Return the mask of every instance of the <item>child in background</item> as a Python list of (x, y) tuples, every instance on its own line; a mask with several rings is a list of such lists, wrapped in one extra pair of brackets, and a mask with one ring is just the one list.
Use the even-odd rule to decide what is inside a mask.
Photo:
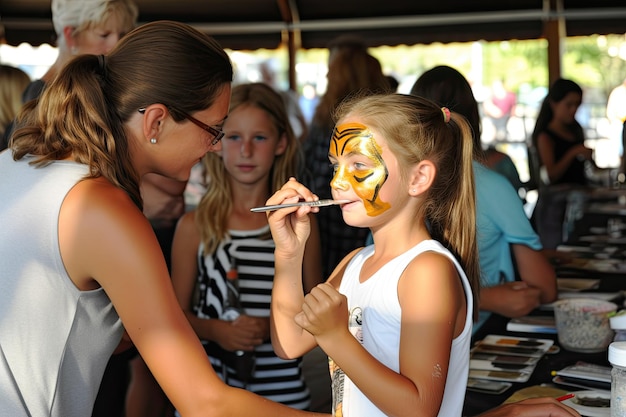
[[(301, 285), (302, 258), (311, 226), (309, 213), (324, 209), (308, 207), (285, 208), (270, 213), (268, 217), (276, 247), (275, 255), (276, 273), (272, 298), (272, 340), (276, 351), (283, 357), (298, 357), (318, 345), (330, 356), (334, 416), (430, 415), (461, 416), (468, 371), (472, 322), (479, 279), (475, 224), (476, 217), (472, 165), (472, 137), (469, 127), (463, 118), (423, 98), (398, 94), (372, 96), (346, 102), (338, 109), (338, 120), (330, 143), (329, 158), (334, 170), (331, 186), (333, 199), (351, 201), (341, 205), (344, 220), (352, 226), (367, 227), (372, 231), (374, 244), (354, 251), (344, 258), (325, 283), (317, 286), (306, 297)], [(268, 204), (292, 203), (300, 199), (309, 201), (317, 199), (316, 195), (292, 178), (268, 200)]]
[[(250, 212), (251, 207), (264, 205), (269, 196), (297, 171), (299, 143), (292, 131), (281, 96), (266, 84), (254, 83), (233, 87), (229, 115), (223, 127), (225, 133), (221, 152), (206, 155), (204, 162), (209, 182), (208, 190), (195, 210), (184, 215), (180, 221), (175, 234), (172, 257), (172, 279), (177, 297), (192, 326), (202, 341), (216, 371), (229, 385), (246, 388), (267, 398), (300, 409), (306, 409), (310, 403), (310, 395), (301, 372), (301, 358), (284, 360), (277, 357), (270, 342), (269, 323), (270, 301), (274, 271), (274, 246), (265, 214)], [(318, 233), (314, 232), (307, 245), (304, 263), (304, 286), (309, 289), (322, 281)], [(233, 320), (229, 315), (229, 283), (238, 282), (238, 289), (233, 287), (233, 294), (240, 293), (241, 315)], [(229, 358), (237, 357), (241, 364), (252, 351), (256, 358), (253, 369), (246, 375), (238, 374)]]

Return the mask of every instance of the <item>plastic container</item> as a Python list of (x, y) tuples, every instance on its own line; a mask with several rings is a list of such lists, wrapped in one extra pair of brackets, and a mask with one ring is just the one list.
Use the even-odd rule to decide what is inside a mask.
[(611, 417), (626, 417), (626, 341), (610, 343), (608, 351), (608, 359), (612, 366), (611, 375), (611, 402), (610, 413)]
[(617, 304), (599, 299), (583, 298), (567, 298), (559, 300), (554, 303), (554, 309), (558, 340), (561, 346), (566, 349), (575, 352), (592, 353), (605, 352), (614, 337), (614, 333), (609, 324), (609, 316), (617, 310)]
[(620, 341), (626, 341), (626, 310), (622, 310), (614, 316), (610, 317), (609, 321), (611, 329), (615, 332), (614, 340), (615, 342)]

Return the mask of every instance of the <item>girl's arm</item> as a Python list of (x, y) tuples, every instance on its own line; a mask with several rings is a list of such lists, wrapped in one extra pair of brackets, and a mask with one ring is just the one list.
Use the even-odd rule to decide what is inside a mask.
[(172, 247), (172, 282), (177, 299), (192, 327), (200, 339), (217, 342), (220, 346), (229, 351), (240, 350), (251, 350), (257, 345), (261, 344), (268, 336), (268, 319), (243, 316), (235, 322), (229, 322), (215, 318), (211, 319), (200, 318), (192, 310), (192, 299), (194, 295), (198, 272), (198, 251), (200, 244), (200, 236), (198, 228), (195, 222), (195, 212), (187, 213), (179, 220), (174, 237)]
[[(294, 318), (301, 310), (304, 299), (303, 278), (303, 263), (305, 248), (311, 229), (311, 221), (309, 213), (316, 213), (320, 208), (304, 206), (281, 209), (268, 213), (268, 220), (275, 245), (275, 273), (271, 301), (270, 328), (272, 343), (275, 353), (283, 359), (299, 357), (316, 346), (314, 338), (295, 323)], [(267, 201), (268, 205), (291, 203), (304, 199), (308, 201), (313, 201), (315, 196), (304, 186), (293, 179), (291, 179)]]
[(86, 290), (101, 286), (110, 298), (128, 333), (151, 371), (175, 407), (186, 417), (201, 416), (246, 416), (254, 409), (257, 416), (303, 416), (307, 414), (274, 403), (243, 390), (228, 387), (216, 376), (196, 335), (182, 311), (173, 290), (164, 259), (153, 231), (145, 217), (131, 201), (126, 194), (103, 179), (90, 180), (78, 183), (66, 197), (59, 218), (59, 242), (63, 261), (72, 280), (79, 289)]
[(440, 407), (446, 382), (452, 340), (463, 331), (467, 310), (463, 286), (454, 266), (445, 256), (433, 253), (424, 253), (415, 258), (403, 273), (398, 286), (398, 297), (402, 308), (400, 350), (399, 354), (400, 372), (396, 372), (379, 362), (347, 330), (347, 300), (329, 284), (322, 284), (312, 291), (298, 320), (301, 325), (314, 334), (319, 345), (350, 378), (369, 399), (387, 415), (400, 416), (436, 415)]

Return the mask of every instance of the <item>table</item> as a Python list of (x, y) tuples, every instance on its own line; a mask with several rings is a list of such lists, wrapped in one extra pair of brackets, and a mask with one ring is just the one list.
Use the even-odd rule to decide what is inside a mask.
[[(514, 383), (510, 389), (499, 395), (479, 393), (468, 390), (466, 393), (463, 416), (474, 416), (500, 405), (516, 391), (525, 387), (544, 384), (550, 384), (568, 390), (573, 388), (552, 384), (552, 372), (581, 361), (600, 365), (609, 366), (607, 352), (595, 353), (582, 353), (574, 352), (561, 348), (557, 354), (545, 354), (537, 364), (535, 369), (528, 381), (524, 383)], [(548, 339), (554, 340), (558, 346), (557, 334), (547, 334), (512, 332), (506, 330), (506, 325), (509, 319), (499, 315), (493, 314), (490, 318), (477, 332), (473, 337), (473, 341), (481, 340), (489, 334)], [(594, 291), (605, 292), (626, 289), (626, 276), (619, 278), (612, 276), (595, 276), (601, 279), (599, 288)], [(541, 310), (535, 314), (546, 315), (547, 311)], [(618, 301), (618, 305), (622, 305), (622, 301)]]

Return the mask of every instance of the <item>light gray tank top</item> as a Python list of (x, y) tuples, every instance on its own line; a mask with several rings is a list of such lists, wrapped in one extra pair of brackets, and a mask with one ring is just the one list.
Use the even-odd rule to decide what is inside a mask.
[(62, 202), (70, 189), (89, 172), (85, 165), (67, 161), (59, 161), (42, 168), (36, 168), (28, 163), (30, 157), (14, 162), (10, 150), (0, 153), (0, 416), (22, 416), (89, 417), (108, 360), (121, 338), (122, 326), (118, 316), (104, 290), (82, 291), (77, 289), (66, 273), (60, 255), (58, 240), (58, 218)]

